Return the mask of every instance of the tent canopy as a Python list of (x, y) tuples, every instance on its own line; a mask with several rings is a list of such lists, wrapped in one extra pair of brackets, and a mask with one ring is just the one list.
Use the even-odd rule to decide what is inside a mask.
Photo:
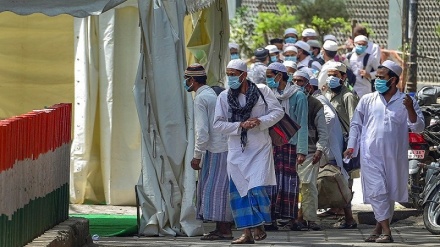
[(27, 15), (35, 13), (41, 13), (50, 16), (54, 16), (62, 14), (68, 14), (80, 18), (92, 15), (98, 15), (126, 1), (127, 0), (0, 0), (0, 12), (9, 11), (13, 12), (19, 15)]

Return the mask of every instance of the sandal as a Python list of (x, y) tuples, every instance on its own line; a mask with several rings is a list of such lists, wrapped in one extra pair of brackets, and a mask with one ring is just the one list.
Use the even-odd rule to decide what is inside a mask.
[(382, 234), (374, 241), (377, 243), (391, 243), (395, 241), (393, 239), (390, 233), (389, 235), (387, 234)]
[(340, 223), (337, 227), (339, 229), (356, 229), (357, 227), (357, 223), (355, 222), (351, 224), (346, 223), (348, 222), (342, 222), (344, 223)]
[(255, 242), (253, 238), (252, 239), (252, 235), (250, 236), (243, 234), (242, 233), (241, 237), (231, 242), (231, 244), (254, 244)]
[(317, 215), (317, 216), (321, 218), (333, 216), (334, 217), (341, 216), (345, 215), (343, 214), (336, 213), (332, 211), (331, 210), (330, 208), (329, 210), (325, 211), (324, 212)]
[(266, 239), (267, 235), (267, 234), (263, 229), (265, 228), (261, 227), (258, 227), (260, 233), (258, 234), (257, 235), (254, 231), (254, 240), (257, 241), (261, 241), (265, 239)]
[(293, 231), (307, 231), (308, 229), (308, 227), (301, 222), (296, 222), (294, 223), (290, 226), (290, 229)]
[(376, 238), (377, 240), (380, 236), (377, 234), (370, 234), (369, 237), (364, 240), (366, 242), (376, 242)]
[(199, 239), (202, 240), (207, 240), (211, 241), (218, 240), (232, 240), (233, 238), (233, 236), (222, 235), (220, 232), (216, 231), (213, 231), (209, 233), (204, 235)]

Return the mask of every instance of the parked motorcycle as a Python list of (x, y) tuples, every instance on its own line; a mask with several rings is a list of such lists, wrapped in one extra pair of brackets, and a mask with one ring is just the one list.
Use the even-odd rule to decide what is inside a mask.
[(422, 164), (421, 163), (420, 167), (427, 170), (426, 175), (426, 184), (423, 191), (420, 195), (421, 201), (421, 205), (423, 208), (423, 218), (424, 224), (427, 230), (433, 234), (440, 235), (440, 164), (438, 159), (436, 162), (432, 162), (430, 165)]

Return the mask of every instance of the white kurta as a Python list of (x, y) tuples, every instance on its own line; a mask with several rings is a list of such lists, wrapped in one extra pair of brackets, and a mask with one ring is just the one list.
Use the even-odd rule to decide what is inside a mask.
[(323, 104), (325, 117), (326, 122), (329, 135), (328, 143), (329, 143), (328, 147), (324, 150), (329, 160), (335, 160), (338, 167), (340, 167), (342, 173), (347, 180), (350, 177), (343, 167), (342, 155), (343, 151), (343, 134), (341, 124), (338, 117), (335, 109), (327, 98), (321, 94), (314, 96)]
[[(234, 183), (239, 193), (242, 197), (247, 195), (248, 190), (259, 186), (276, 185), (276, 181), (274, 167), (272, 144), (268, 129), (280, 120), (283, 116), (284, 112), (280, 104), (271, 90), (265, 84), (257, 84), (265, 99), (268, 105), (266, 106), (261, 96), (253, 108), (251, 114), (251, 118), (257, 117), (262, 122), (258, 127), (248, 130), (247, 135), (248, 141), (243, 153), (240, 140), (241, 129), (239, 126), (241, 122), (227, 122), (231, 115), (227, 98), (229, 89), (222, 92), (217, 99), (214, 121), (214, 130), (221, 132), (228, 135), (228, 175)], [(241, 106), (244, 106), (246, 101), (244, 94), (239, 94), (239, 101)]]
[(372, 92), (372, 85), (370, 80), (360, 75), (360, 70), (364, 69), (370, 74), (372, 79), (375, 79), (376, 72), (380, 64), (378, 60), (372, 55), (370, 55), (367, 63), (365, 69), (364, 66), (363, 61), (366, 53), (359, 55), (355, 52), (354, 52), (348, 61), (353, 72), (356, 77), (356, 81), (353, 87), (353, 89), (360, 98), (364, 95)]
[(407, 202), (408, 198), (407, 184), (408, 180), (408, 169), (409, 163), (407, 158), (408, 142), (408, 127), (414, 132), (421, 132), (424, 128), (424, 118), (416, 101), (413, 97), (413, 105), (418, 117), (416, 123), (411, 123), (408, 119), (408, 114), (403, 102), (405, 94), (398, 91), (387, 104), (382, 94), (375, 92), (363, 96), (360, 101), (355, 111), (351, 124), (349, 137), (348, 148), (354, 148), (356, 157), (359, 148), (361, 156), (361, 180), (364, 199), (364, 203), (371, 203), (372, 199), (387, 197), (389, 200), (399, 202)]

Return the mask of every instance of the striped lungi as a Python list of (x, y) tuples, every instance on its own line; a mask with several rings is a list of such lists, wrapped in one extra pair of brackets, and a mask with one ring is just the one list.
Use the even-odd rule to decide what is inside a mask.
[(262, 225), (266, 223), (271, 223), (270, 206), (270, 200), (268, 194), (267, 195), (268, 186), (262, 186), (253, 188), (249, 190), (246, 196), (241, 197), (232, 179), (230, 179), (230, 194), (232, 213), (235, 223), (237, 229), (253, 228)]
[(290, 218), (296, 219), (298, 215), (299, 185), (300, 185), (299, 178), (296, 167), (296, 159), (297, 157), (295, 145), (286, 144), (281, 146), (274, 146), (274, 160), (276, 179), (277, 185), (273, 187), (270, 194), (271, 202), (271, 215), (273, 220), (283, 218)]
[(228, 152), (218, 153), (212, 153), (207, 151), (204, 157), (202, 168), (199, 174), (199, 180), (197, 188), (197, 219), (202, 220), (224, 222), (233, 222), (229, 199), (229, 181), (227, 173), (227, 156)]

